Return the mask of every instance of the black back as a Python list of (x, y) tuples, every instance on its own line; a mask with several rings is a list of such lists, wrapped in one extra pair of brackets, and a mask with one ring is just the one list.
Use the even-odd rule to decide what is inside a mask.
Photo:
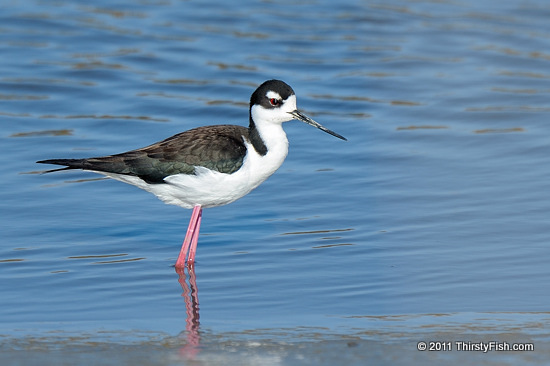
[(226, 125), (201, 127), (183, 132), (149, 146), (119, 154), (108, 156), (83, 159), (54, 159), (41, 161), (37, 163), (64, 165), (69, 169), (81, 169), (130, 175), (137, 176), (149, 183), (163, 183), (165, 177), (175, 174), (194, 174), (194, 166), (200, 166), (223, 173), (231, 174), (241, 167), (247, 151), (242, 137), (248, 138), (248, 129), (242, 126)]

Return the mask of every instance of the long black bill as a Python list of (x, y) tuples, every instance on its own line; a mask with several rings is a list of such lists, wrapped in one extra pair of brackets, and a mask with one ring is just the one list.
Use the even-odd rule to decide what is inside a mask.
[(292, 111), (294, 112), (289, 112), (292, 116), (299, 120), (317, 128), (323, 131), (340, 139), (347, 141), (347, 139), (339, 134), (336, 133), (326, 128), (317, 122), (297, 110)]

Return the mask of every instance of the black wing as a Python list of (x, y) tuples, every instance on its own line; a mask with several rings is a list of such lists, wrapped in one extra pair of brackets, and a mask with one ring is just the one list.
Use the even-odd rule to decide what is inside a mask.
[(223, 173), (233, 173), (241, 167), (246, 153), (246, 147), (243, 140), (243, 136), (248, 139), (248, 129), (240, 126), (226, 125), (201, 127), (183, 132), (149, 146), (119, 154), (108, 156), (83, 159), (53, 159), (40, 161), (36, 163), (63, 165), (67, 168), (52, 170), (77, 169), (123, 174), (137, 176), (149, 183), (163, 183), (165, 177), (175, 174), (194, 174), (194, 166), (200, 166)]

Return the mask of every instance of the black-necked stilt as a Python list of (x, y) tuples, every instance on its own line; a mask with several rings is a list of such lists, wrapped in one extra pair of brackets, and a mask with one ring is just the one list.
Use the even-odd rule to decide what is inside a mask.
[(281, 123), (296, 119), (302, 121), (343, 140), (344, 137), (324, 127), (296, 109), (296, 95), (289, 85), (279, 80), (269, 80), (260, 85), (250, 97), (249, 128), (233, 125), (220, 125), (200, 127), (183, 132), (144, 148), (110, 156), (82, 159), (55, 159), (39, 161), (38, 163), (62, 165), (67, 167), (46, 171), (50, 172), (71, 169), (81, 169), (102, 174), (114, 179), (131, 184), (150, 192), (166, 203), (194, 209), (184, 241), (176, 263), (176, 268), (184, 268), (186, 254), (188, 266), (194, 263), (198, 237), (202, 215), (202, 209), (228, 204), (246, 195), (264, 181), (280, 167), (288, 153), (288, 141)]

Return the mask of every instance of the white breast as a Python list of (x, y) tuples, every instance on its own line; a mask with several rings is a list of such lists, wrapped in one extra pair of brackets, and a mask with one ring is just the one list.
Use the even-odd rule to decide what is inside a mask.
[(222, 173), (199, 166), (195, 167), (195, 175), (179, 174), (168, 176), (163, 180), (167, 183), (155, 184), (148, 184), (139, 177), (110, 173), (101, 173), (114, 179), (128, 183), (150, 192), (166, 203), (180, 206), (186, 208), (191, 208), (198, 204), (205, 208), (224, 205), (232, 202), (244, 196), (258, 186), (276, 171), (282, 164), (288, 153), (288, 141), (285, 133), (280, 124), (270, 124), (262, 127), (260, 131), (261, 136), (270, 136), (264, 142), (268, 150), (265, 156), (258, 154), (250, 142), (245, 140), (247, 152), (240, 169), (231, 174)]

